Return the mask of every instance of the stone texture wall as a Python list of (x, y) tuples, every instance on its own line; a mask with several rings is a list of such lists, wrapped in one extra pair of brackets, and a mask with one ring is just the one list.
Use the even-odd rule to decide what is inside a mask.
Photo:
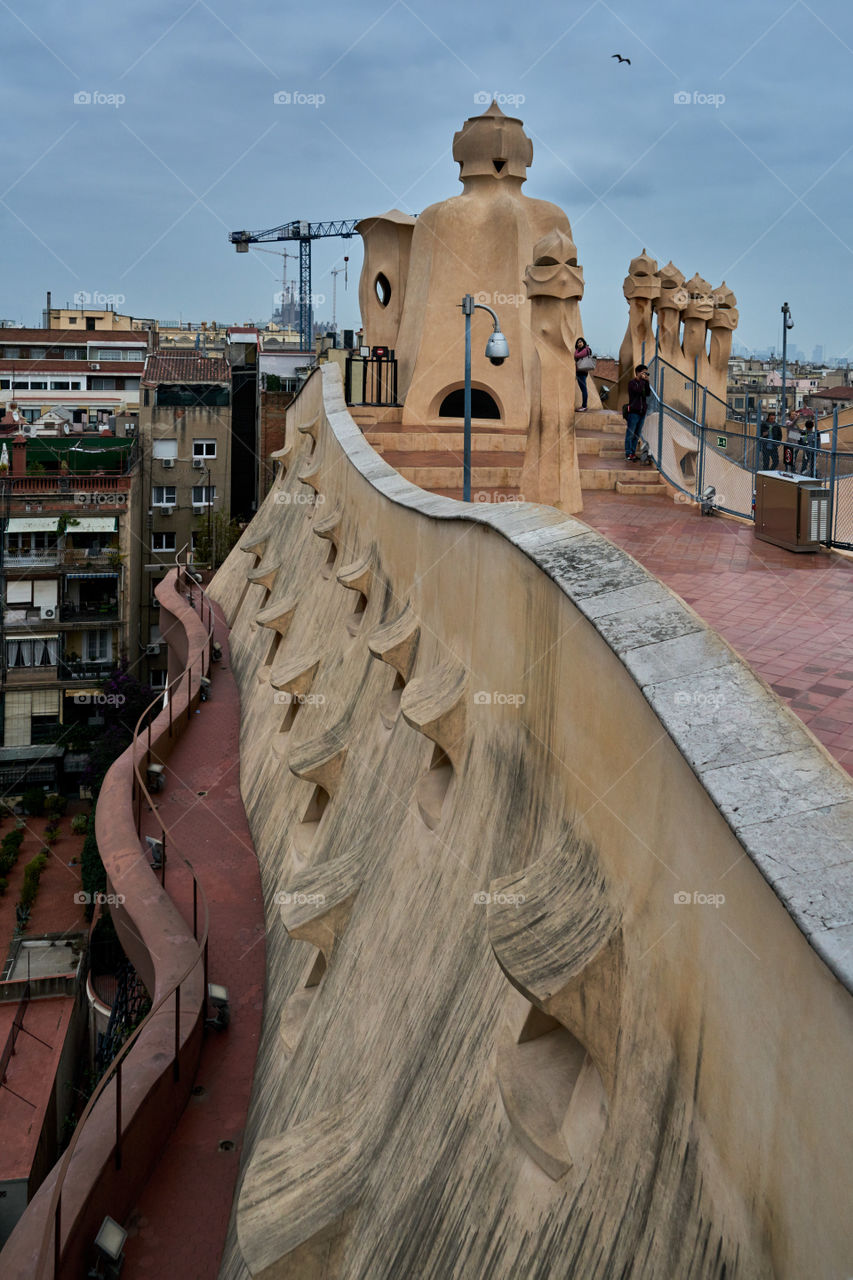
[(281, 477), (211, 588), (233, 621), (231, 653), (243, 700), (240, 783), (261, 865), (268, 921), (266, 1010), (242, 1175), (221, 1276), (396, 1277), (829, 1276), (847, 1274), (853, 1238), (846, 1207), (853, 1123), (846, 1102), (853, 1034), (849, 929), (851, 783), (802, 726), (703, 622), (638, 564), (579, 521), (533, 505), (463, 507), (410, 486), (363, 442), (343, 403), (338, 369), (315, 372), (290, 410)]

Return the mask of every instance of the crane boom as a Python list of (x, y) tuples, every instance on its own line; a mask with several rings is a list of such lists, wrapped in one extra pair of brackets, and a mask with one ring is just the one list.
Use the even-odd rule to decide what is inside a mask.
[(314, 223), (302, 220), (294, 220), (277, 227), (259, 231), (237, 231), (229, 233), (229, 242), (234, 244), (237, 252), (248, 252), (250, 245), (287, 240), (298, 240), (300, 248), (300, 349), (307, 351), (313, 349), (313, 330), (311, 284), (311, 242), (316, 239), (333, 237), (350, 238), (354, 235), (359, 219)]

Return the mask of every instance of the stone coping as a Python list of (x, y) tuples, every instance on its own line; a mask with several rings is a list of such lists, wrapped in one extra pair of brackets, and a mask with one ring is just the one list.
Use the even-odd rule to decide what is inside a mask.
[[(737, 654), (679, 597), (629, 555), (580, 520), (551, 508), (530, 503), (468, 504), (426, 492), (405, 479), (370, 447), (347, 409), (339, 366), (327, 363), (310, 376), (323, 378), (323, 400), (330, 429), (352, 465), (384, 498), (436, 520), (465, 520), (491, 527), (535, 563), (584, 615), (625, 667), (743, 847), (822, 960), (849, 991), (853, 986), (853, 782), (799, 720)], [(681, 697), (685, 680), (690, 680), (690, 700)]]

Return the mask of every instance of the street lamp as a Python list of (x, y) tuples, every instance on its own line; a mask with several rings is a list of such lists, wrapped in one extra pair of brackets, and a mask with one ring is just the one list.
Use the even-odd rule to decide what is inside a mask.
[(781, 392), (782, 400), (780, 425), (785, 425), (787, 418), (786, 391), (786, 369), (787, 347), (787, 332), (795, 326), (793, 321), (788, 303), (784, 302), (781, 309), (783, 320), (782, 345), (782, 379)]
[(464, 393), (464, 443), (463, 466), (463, 501), (471, 502), (471, 317), (476, 309), (482, 309), (488, 312), (492, 318), (494, 327), (485, 348), (485, 355), (495, 367), (501, 365), (509, 357), (509, 347), (505, 336), (501, 330), (498, 318), (493, 308), (481, 303), (475, 303), (473, 295), (465, 294), (462, 300), (461, 306), (465, 321), (465, 370)]

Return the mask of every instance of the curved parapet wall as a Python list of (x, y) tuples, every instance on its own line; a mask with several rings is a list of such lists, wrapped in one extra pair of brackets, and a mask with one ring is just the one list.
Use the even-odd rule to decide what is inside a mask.
[(339, 371), (330, 365), (313, 375), (291, 408), (275, 487), (211, 587), (232, 622), (231, 653), (242, 696), (241, 785), (262, 869), (268, 924), (268, 995), (243, 1172), (222, 1277), (545, 1276), (834, 1276), (850, 1274), (853, 1240), (847, 1209), (853, 1126), (847, 1102), (853, 1034), (850, 948), (852, 784), (803, 726), (700, 618), (628, 556), (576, 519), (532, 505), (466, 507), (413, 488), (365, 445), (342, 400)]
[[(96, 808), (96, 835), (110, 890), (117, 900), (110, 910), (123, 947), (152, 998), (152, 1009), (133, 1041), (123, 1050), (121, 1070), (121, 1149), (116, 1157), (116, 1075), (110, 1075), (89, 1105), (76, 1130), (72, 1147), (45, 1180), (0, 1255), (0, 1272), (5, 1280), (40, 1280), (44, 1277), (76, 1277), (85, 1274), (96, 1235), (106, 1213), (121, 1221), (127, 1216), (185, 1105), (198, 1062), (203, 1032), (205, 922), (197, 937), (152, 868), (138, 832), (137, 815), (146, 808), (146, 798), (138, 783), (149, 760), (165, 761), (199, 699), (201, 675), (209, 669), (209, 630), (179, 589), (178, 570), (173, 570), (155, 590), (161, 607), (161, 631), (182, 674), (171, 687), (171, 710), (162, 710), (111, 767), (103, 783)], [(54, 1229), (59, 1201), (61, 1261), (54, 1270)], [(177, 866), (181, 859), (170, 843), (168, 856)], [(174, 991), (180, 983), (180, 1003), (176, 1011)]]

